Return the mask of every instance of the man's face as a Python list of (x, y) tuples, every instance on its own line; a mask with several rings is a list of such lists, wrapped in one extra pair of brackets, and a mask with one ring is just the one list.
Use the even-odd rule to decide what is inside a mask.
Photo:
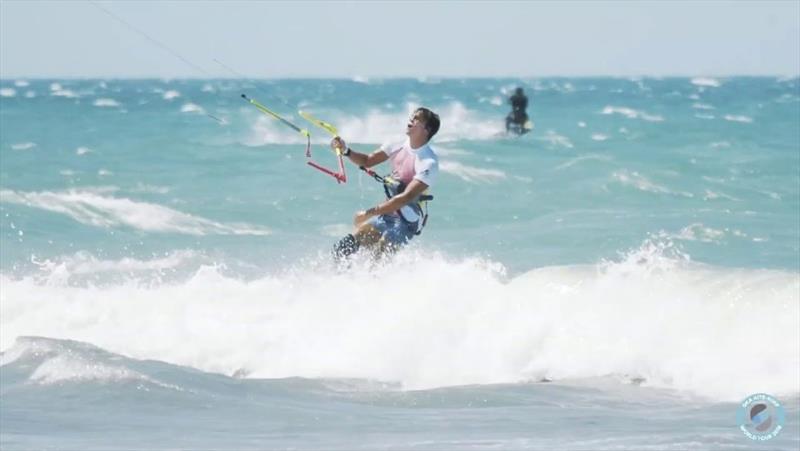
[(425, 124), (421, 117), (421, 113), (416, 111), (409, 119), (407, 126), (406, 134), (411, 138), (427, 140), (427, 132), (425, 128)]

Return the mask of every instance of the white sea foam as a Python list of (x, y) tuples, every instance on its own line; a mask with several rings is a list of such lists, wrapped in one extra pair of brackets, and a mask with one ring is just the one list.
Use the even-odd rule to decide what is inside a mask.
[[(506, 281), (501, 265), (481, 260), (450, 261), (438, 255), (399, 254), (390, 270), (333, 272), (307, 268), (248, 281), (228, 277), (206, 266), (183, 282), (158, 285), (126, 283), (101, 287), (39, 282), (30, 277), (14, 278), (2, 274), (3, 300), (0, 304), (0, 341), (7, 346), (20, 336), (37, 335), (80, 340), (135, 358), (154, 359), (225, 374), (246, 373), (255, 378), (309, 377), (314, 378), (356, 378), (399, 382), (407, 389), (473, 384), (506, 383), (545, 378), (563, 380), (619, 375), (640, 378), (646, 386), (671, 388), (723, 400), (741, 400), (745, 395), (767, 389), (775, 395), (797, 394), (800, 374), (800, 275), (791, 272), (706, 267), (692, 263), (665, 244), (650, 241), (616, 261), (589, 266), (544, 267)], [(5, 366), (27, 351), (14, 346), (2, 359)], [(770, 320), (767, 327), (754, 322), (753, 311)], [(83, 377), (69, 367), (55, 371), (73, 378)], [(100, 378), (124, 374), (103, 368)], [(391, 296), (374, 296), (389, 286), (394, 288)]]
[(99, 107), (118, 107), (122, 105), (117, 101), (113, 99), (109, 98), (99, 98), (94, 101), (93, 105)]
[(706, 226), (701, 223), (695, 223), (681, 229), (678, 233), (671, 233), (662, 231), (657, 235), (661, 238), (673, 240), (709, 242), (717, 242), (725, 236), (725, 231)]
[(165, 100), (171, 100), (180, 97), (181, 94), (178, 91), (174, 90), (169, 90), (165, 92), (164, 91), (162, 98)]
[(161, 205), (110, 196), (87, 190), (72, 190), (57, 192), (21, 192), (9, 190), (0, 190), (0, 201), (10, 203), (24, 205), (65, 215), (81, 223), (93, 226), (107, 228), (123, 226), (151, 232), (168, 232), (195, 235), (221, 234), (226, 235), (266, 235), (270, 233), (268, 229), (244, 224), (223, 224), (177, 211)]
[(655, 122), (659, 122), (664, 120), (663, 116), (656, 115), (652, 115), (645, 112), (626, 107), (606, 106), (601, 113), (606, 115), (615, 114), (619, 114), (632, 119), (641, 119), (646, 121)]
[(113, 175), (113, 172), (109, 171), (111, 170), (103, 169), (102, 168), (98, 170), (97, 174), (102, 177), (107, 176)]
[(710, 147), (715, 149), (722, 148), (727, 148), (731, 147), (731, 143), (727, 141), (716, 141), (718, 142), (713, 142), (709, 144)]
[(80, 156), (92, 152), (89, 148), (81, 146), (77, 148), (75, 153)]
[(36, 97), (36, 93), (33, 91), (29, 91), (31, 90), (27, 91), (26, 90), (25, 97), (28, 98), (34, 98)]
[(13, 84), (17, 87), (25, 87), (29, 86), (29, 82), (25, 80), (16, 80)]
[(440, 162), (440, 168), (442, 172), (451, 174), (456, 176), (467, 182), (484, 182), (489, 183), (506, 178), (506, 173), (500, 170), (474, 167), (470, 166), (451, 160), (445, 160)]
[(598, 133), (596, 133), (591, 135), (591, 139), (597, 141), (605, 141), (610, 138), (606, 135)]
[(119, 260), (103, 260), (83, 251), (77, 253), (71, 256), (62, 257), (57, 259), (47, 259), (40, 261), (34, 258), (32, 262), (36, 264), (43, 273), (44, 278), (39, 276), (39, 280), (45, 280), (49, 283), (56, 281), (63, 283), (69, 283), (69, 277), (91, 274), (144, 272), (153, 271), (161, 271), (178, 267), (188, 261), (198, 259), (199, 254), (190, 250), (182, 250), (169, 253), (161, 257), (145, 260), (126, 257)]
[(633, 187), (641, 191), (661, 194), (678, 195), (691, 198), (694, 197), (692, 193), (684, 192), (676, 192), (671, 190), (666, 187), (657, 184), (635, 171), (620, 170), (613, 173), (611, 177), (620, 183), (621, 185)]
[(71, 98), (75, 98), (79, 97), (74, 91), (68, 90), (63, 90), (61, 91), (56, 91), (51, 93), (52, 96)]
[(693, 85), (704, 87), (719, 87), (721, 84), (719, 80), (713, 78), (707, 77), (697, 77), (690, 80)]
[(717, 192), (706, 189), (702, 200), (708, 200), (725, 199), (735, 201), (741, 201), (741, 199), (737, 198), (721, 192)]
[(205, 110), (201, 107), (193, 103), (187, 103), (182, 106), (180, 111), (183, 113), (205, 113)]
[(70, 98), (75, 98), (80, 97), (73, 91), (68, 89), (64, 89), (61, 84), (57, 83), (51, 83), (50, 88), (51, 92), (51, 96), (63, 97)]
[(449, 146), (441, 145), (436, 145), (435, 148), (437, 155), (442, 156), (462, 156), (473, 155), (473, 152), (468, 151), (460, 148), (454, 148)]
[(11, 146), (12, 150), (29, 150), (34, 148), (38, 145), (37, 144), (33, 142), (22, 142), (24, 143), (20, 143), (12, 144)]
[[(391, 112), (374, 109), (369, 111), (363, 116), (354, 116), (337, 112), (329, 113), (310, 111), (313, 115), (337, 126), (339, 133), (348, 143), (371, 144), (380, 144), (392, 140), (405, 138), (406, 125), (410, 115), (418, 105), (411, 103), (407, 103), (404, 110)], [(477, 112), (468, 109), (461, 102), (452, 102), (442, 107), (432, 107), (441, 117), (442, 126), (435, 139), (435, 143), (443, 143), (463, 139), (483, 140), (493, 138), (504, 131), (502, 122), (492, 118), (485, 118)], [(255, 119), (249, 135), (243, 141), (243, 145), (258, 146), (266, 144), (305, 144), (305, 138), (274, 119), (252, 112)], [(324, 131), (318, 130), (294, 114), (278, 111), (287, 119), (304, 127), (308, 126), (312, 134), (312, 142), (318, 145), (326, 145), (330, 138)]]
[(107, 365), (74, 357), (69, 355), (59, 355), (46, 361), (37, 367), (28, 380), (44, 385), (67, 381), (82, 382), (88, 381), (101, 382), (115, 382), (133, 380), (147, 380), (146, 376), (142, 375), (123, 366)]
[(715, 119), (715, 116), (711, 114), (705, 114), (697, 113), (699, 114), (695, 114), (694, 116), (700, 119), (711, 120), (711, 119)]
[(15, 97), (17, 93), (15, 89), (11, 88), (3, 88), (1, 89), (0, 90), (0, 97), (7, 97), (5, 98)]
[(548, 130), (544, 136), (539, 137), (535, 138), (538, 140), (542, 140), (549, 143), (553, 147), (558, 147), (573, 148), (574, 146), (570, 139), (566, 136), (559, 134), (553, 130)]
[(715, 109), (715, 107), (711, 105), (702, 103), (694, 103), (692, 106), (692, 108), (697, 109), (707, 110), (711, 110)]
[(555, 170), (562, 170), (570, 167), (577, 164), (587, 161), (611, 161), (612, 159), (609, 155), (592, 154), (588, 154), (573, 158), (555, 167)]
[(752, 123), (753, 121), (752, 117), (741, 115), (726, 115), (725, 114), (724, 119), (728, 121), (744, 123)]
[(30, 383), (42, 385), (58, 384), (69, 382), (117, 383), (124, 382), (147, 383), (181, 391), (180, 387), (158, 381), (131, 368), (133, 361), (124, 357), (110, 353), (89, 344), (65, 340), (57, 340), (41, 337), (18, 337), (14, 344), (2, 357), (0, 365), (6, 366), (22, 359), (24, 366), (34, 368), (28, 379)]

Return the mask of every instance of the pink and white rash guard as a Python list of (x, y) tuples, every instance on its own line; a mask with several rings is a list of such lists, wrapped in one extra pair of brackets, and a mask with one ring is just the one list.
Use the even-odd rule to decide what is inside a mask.
[[(428, 143), (416, 149), (412, 148), (407, 137), (404, 141), (397, 143), (385, 143), (379, 149), (388, 155), (392, 170), (391, 177), (402, 182), (407, 186), (414, 179), (419, 180), (431, 189), (438, 175), (438, 157)], [(413, 222), (419, 219), (419, 215), (410, 207), (404, 206), (401, 210), (406, 219)]]

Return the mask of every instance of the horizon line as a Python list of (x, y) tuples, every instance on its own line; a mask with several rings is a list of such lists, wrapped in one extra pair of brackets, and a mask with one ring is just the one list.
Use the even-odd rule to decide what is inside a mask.
[(800, 72), (793, 74), (778, 73), (764, 74), (728, 74), (724, 75), (714, 74), (678, 74), (660, 75), (646, 74), (626, 75), (594, 74), (572, 75), (568, 74), (550, 75), (454, 75), (440, 76), (436, 75), (418, 76), (405, 75), (393, 76), (368, 76), (364, 75), (342, 76), (316, 76), (308, 75), (267, 77), (245, 76), (217, 76), (213, 77), (197, 76), (118, 75), (109, 76), (91, 75), (0, 75), (0, 80), (24, 79), (29, 80), (170, 80), (340, 80), (345, 81), (374, 80), (423, 80), (427, 79), (444, 80), (461, 80), (506, 79), (541, 79), (564, 78), (577, 79), (602, 78), (625, 79), (672, 79), (695, 78), (768, 78), (789, 79), (800, 78)]

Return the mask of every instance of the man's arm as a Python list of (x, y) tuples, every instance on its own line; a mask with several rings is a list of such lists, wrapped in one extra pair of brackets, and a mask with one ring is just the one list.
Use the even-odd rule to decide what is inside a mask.
[(376, 150), (369, 154), (359, 153), (351, 149), (348, 155), (348, 157), (354, 164), (368, 168), (384, 162), (388, 159), (388, 155), (383, 150)]
[(428, 185), (414, 178), (402, 193), (382, 203), (377, 206), (358, 213), (354, 220), (357, 227), (371, 217), (390, 213), (398, 210), (413, 201), (427, 189)]
[(379, 149), (374, 151), (370, 154), (366, 154), (354, 151), (348, 147), (344, 140), (337, 136), (331, 142), (331, 147), (335, 149), (339, 148), (343, 149), (350, 161), (359, 166), (367, 167), (368, 168), (384, 162), (388, 159), (388, 155), (383, 151)]

